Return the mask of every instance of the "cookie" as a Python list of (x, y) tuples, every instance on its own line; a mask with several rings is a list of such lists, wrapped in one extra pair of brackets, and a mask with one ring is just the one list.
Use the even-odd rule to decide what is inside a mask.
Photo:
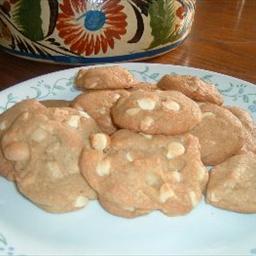
[(120, 97), (123, 96), (129, 95), (128, 91), (122, 90), (101, 90), (99, 91), (95, 91), (88, 93), (82, 94), (77, 97), (72, 101), (71, 106), (76, 109), (85, 111), (90, 114), (95, 121), (96, 121), (100, 128), (104, 133), (110, 134), (114, 133), (117, 129), (113, 123), (110, 113), (110, 110)]
[[(44, 106), (42, 105), (37, 101), (33, 99), (29, 100), (25, 100), (18, 103), (12, 107), (10, 108), (0, 115), (0, 140), (5, 132), (11, 125), (14, 120), (22, 113), (25, 111), (28, 111), (38, 109), (36, 110), (44, 109)], [(2, 152), (2, 150), (0, 147), (0, 176), (2, 176), (10, 180), (14, 180), (14, 172), (12, 164), (5, 158)]]
[(103, 197), (101, 197), (98, 199), (101, 206), (108, 212), (113, 215), (128, 218), (133, 218), (148, 214), (149, 212), (150, 214), (150, 210), (145, 210), (137, 209), (129, 207), (121, 207), (112, 202), (107, 200)]
[(46, 107), (69, 107), (70, 105), (70, 101), (64, 100), (43, 100), (45, 101), (40, 101), (40, 103), (44, 105)]
[(196, 103), (181, 93), (176, 91), (151, 91), (138, 90), (133, 92), (128, 96), (121, 97), (116, 104), (113, 106), (111, 111), (114, 123), (118, 126), (122, 128), (143, 132), (149, 134), (154, 134), (175, 135), (184, 133), (188, 131), (198, 124), (201, 120), (201, 113), (200, 109)]
[(250, 114), (245, 110), (241, 108), (234, 106), (227, 106), (226, 108), (234, 114), (241, 122), (245, 132), (245, 142), (240, 152), (242, 153), (245, 152), (253, 151), (252, 152), (256, 153), (256, 127), (254, 124), (254, 122)]
[(201, 146), (201, 150), (202, 160), (204, 164), (209, 165), (216, 165), (222, 162), (231, 156), (235, 154), (241, 149), (244, 144), (244, 130), (242, 125), (239, 119), (226, 109), (221, 107), (214, 104), (206, 103), (201, 103), (200, 106), (202, 113), (202, 121), (195, 127), (189, 132), (197, 137), (198, 137)]
[(219, 165), (215, 166), (210, 173), (209, 183), (207, 187), (207, 201), (208, 203), (217, 207), (233, 211), (244, 213), (256, 213), (256, 200), (255, 196), (256, 192), (256, 155), (250, 152), (249, 153), (237, 155), (232, 157), (228, 159), (224, 162)]
[(83, 90), (88, 89), (119, 89), (130, 88), (135, 81), (131, 73), (126, 69), (120, 66), (109, 66), (105, 67), (98, 67), (86, 69), (80, 69), (75, 79), (75, 85), (79, 88)]
[(197, 101), (204, 102), (215, 103), (213, 104), (222, 105), (223, 103), (223, 99), (217, 88), (215, 86), (204, 81), (198, 77), (194, 76), (186, 75), (164, 75), (157, 84), (157, 87), (163, 90), (176, 90), (181, 92), (190, 98)]
[[(200, 201), (208, 178), (208, 172), (201, 162), (198, 139), (191, 135), (178, 136), (150, 135), (136, 133), (128, 130), (119, 130), (110, 137), (104, 134), (98, 135), (92, 135), (92, 147), (95, 149), (86, 149), (83, 151), (80, 163), (81, 171), (89, 183), (95, 190), (98, 194), (99, 201), (106, 210), (115, 215), (132, 218), (155, 210), (159, 210), (170, 216), (182, 215), (187, 213), (193, 209)], [(100, 136), (96, 141), (95, 136)]]
[(131, 88), (126, 89), (129, 91), (141, 90), (152, 91), (153, 91), (157, 89), (157, 88), (156, 84), (154, 84), (143, 82), (137, 82), (139, 83), (134, 83)]
[(45, 210), (51, 212), (66, 212), (76, 210), (85, 206), (89, 199), (94, 199), (96, 195), (84, 178), (80, 175), (79, 162), (81, 152), (84, 147), (89, 147), (80, 132), (80, 127), (86, 119), (91, 119), (76, 111), (76, 115), (69, 114), (63, 109), (61, 114), (57, 109), (49, 109), (46, 110), (25, 112), (18, 117), (2, 138), (2, 146), (3, 152), (6, 158), (13, 163), (15, 170), (15, 177), (18, 189), (22, 194), (34, 203)]

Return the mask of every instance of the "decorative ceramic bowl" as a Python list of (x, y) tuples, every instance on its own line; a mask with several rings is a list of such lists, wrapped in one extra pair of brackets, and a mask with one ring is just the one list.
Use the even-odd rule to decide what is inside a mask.
[(62, 63), (83, 64), (133, 60), (147, 58), (162, 54), (178, 46), (186, 38), (190, 31), (194, 16), (195, 6), (195, 0), (0, 0), (0, 48), (11, 54), (31, 59)]

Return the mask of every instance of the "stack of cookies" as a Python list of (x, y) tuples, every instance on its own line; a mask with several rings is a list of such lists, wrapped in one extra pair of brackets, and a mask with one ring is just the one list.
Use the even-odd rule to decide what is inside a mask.
[[(249, 213), (256, 212), (256, 200), (253, 196), (256, 191), (256, 127), (249, 113), (240, 108), (223, 106), (223, 100), (216, 87), (205, 82), (196, 77), (183, 75), (166, 75), (156, 84), (147, 84), (136, 81), (126, 69), (118, 66), (110, 66), (79, 70), (75, 80), (76, 86), (84, 92), (71, 102), (61, 101), (53, 101), (39, 102), (35, 100), (25, 100), (15, 105), (0, 116), (0, 174), (10, 180), (15, 181), (20, 192), (38, 206), (49, 212), (67, 212), (85, 207), (89, 200), (97, 198), (102, 207), (112, 214), (129, 218), (146, 214), (158, 210), (169, 216), (183, 215), (189, 212), (206, 196), (206, 201), (214, 206), (235, 211)], [(211, 172), (207, 170), (206, 166), (213, 166)]]

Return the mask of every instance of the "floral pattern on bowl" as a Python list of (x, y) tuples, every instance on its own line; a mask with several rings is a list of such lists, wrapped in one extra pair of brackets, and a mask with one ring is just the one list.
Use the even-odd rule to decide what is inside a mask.
[(0, 47), (7, 52), (23, 57), (46, 61), (78, 64), (133, 60), (147, 58), (162, 54), (178, 46), (189, 34), (193, 21), (195, 9), (195, 0), (75, 0), (1, 0), (0, 5)]

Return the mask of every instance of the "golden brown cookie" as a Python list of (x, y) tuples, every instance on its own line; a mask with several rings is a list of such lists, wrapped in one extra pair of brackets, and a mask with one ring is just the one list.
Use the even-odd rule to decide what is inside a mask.
[(133, 218), (148, 214), (149, 212), (150, 214), (150, 210), (140, 210), (130, 207), (121, 207), (118, 205), (114, 205), (116, 204), (112, 202), (107, 200), (103, 197), (99, 197), (101, 198), (98, 198), (100, 205), (107, 211), (111, 214), (117, 216), (128, 218)]
[(86, 178), (91, 186), (95, 189), (99, 196), (99, 200), (103, 207), (113, 214), (125, 217), (133, 217), (148, 213), (154, 210), (159, 210), (170, 216), (180, 215), (185, 214), (192, 210), (200, 201), (208, 178), (208, 172), (201, 162), (198, 139), (191, 135), (177, 136), (150, 135), (140, 134), (127, 130), (118, 130), (110, 139), (107, 135), (101, 134), (96, 143), (94, 137), (98, 135), (92, 135), (92, 146), (94, 149), (85, 149), (82, 155), (80, 163), (82, 173)]
[(241, 149), (241, 153), (246, 152), (252, 151), (252, 152), (256, 153), (256, 127), (252, 118), (250, 114), (245, 110), (241, 108), (234, 106), (227, 106), (226, 108), (234, 114), (241, 122), (244, 129), (245, 135), (245, 142), (242, 148)]
[(202, 121), (195, 127), (189, 132), (197, 137), (198, 137), (201, 146), (201, 150), (202, 160), (204, 164), (209, 165), (215, 165), (220, 163), (224, 161), (229, 157), (236, 154), (240, 150), (244, 144), (244, 130), (242, 125), (238, 118), (226, 109), (211, 103), (201, 103), (200, 106), (203, 116)]
[(217, 88), (214, 85), (207, 83), (198, 77), (194, 76), (186, 75), (164, 75), (160, 80), (157, 85), (159, 89), (166, 90), (176, 90), (181, 92), (190, 98), (191, 98), (197, 101), (204, 102), (208, 102), (213, 103), (218, 105), (222, 105), (223, 103), (223, 99)]
[(72, 101), (62, 100), (44, 100), (39, 102), (44, 105), (46, 107), (69, 107), (71, 102)]
[(120, 97), (123, 96), (129, 95), (128, 91), (122, 90), (100, 90), (82, 94), (75, 98), (71, 104), (72, 107), (76, 109), (85, 111), (91, 115), (97, 123), (102, 131), (105, 133), (110, 134), (114, 133), (117, 129), (113, 123), (110, 113), (110, 110)]
[(83, 136), (86, 133), (81, 133), (84, 124), (89, 118), (72, 109), (72, 113), (62, 109), (62, 113), (54, 109), (49, 108), (44, 110), (25, 112), (18, 117), (2, 138), (2, 147), (5, 157), (12, 162), (15, 170), (15, 178), (19, 191), (37, 205), (49, 212), (66, 212), (76, 210), (85, 206), (89, 199), (95, 199), (95, 193), (89, 186), (85, 179), (81, 176), (79, 166), (79, 160), (82, 149), (89, 146)]
[(119, 127), (136, 131), (140, 131), (149, 134), (156, 134), (175, 135), (187, 132), (195, 126), (201, 121), (201, 113), (200, 109), (196, 103), (181, 93), (176, 91), (152, 91), (137, 90), (126, 96), (120, 98), (117, 103), (112, 108), (112, 115), (114, 123)]
[[(8, 129), (16, 118), (22, 113), (26, 111), (31, 111), (36, 109), (39, 110), (44, 109), (44, 106), (42, 105), (37, 101), (33, 99), (29, 100), (24, 100), (18, 103), (12, 107), (10, 108), (0, 115), (0, 142), (3, 135)], [(2, 176), (10, 180), (14, 180), (13, 170), (13, 166), (12, 165), (3, 155), (1, 147), (0, 148), (0, 176)]]
[(153, 91), (158, 89), (156, 85), (157, 84), (153, 84), (144, 82), (137, 82), (139, 83), (134, 83), (131, 88), (126, 89), (129, 91), (141, 90), (152, 91)]
[(79, 88), (83, 90), (90, 89), (119, 89), (130, 88), (135, 81), (131, 73), (126, 69), (120, 66), (109, 66), (105, 67), (98, 67), (86, 69), (80, 69), (75, 79), (75, 85)]
[(217, 207), (233, 211), (244, 213), (256, 213), (256, 196), (255, 198), (256, 190), (256, 156), (251, 152), (247, 153), (238, 155), (232, 157), (228, 159), (224, 162), (219, 165), (215, 166), (210, 173), (210, 177), (209, 182), (207, 188), (207, 202)]

